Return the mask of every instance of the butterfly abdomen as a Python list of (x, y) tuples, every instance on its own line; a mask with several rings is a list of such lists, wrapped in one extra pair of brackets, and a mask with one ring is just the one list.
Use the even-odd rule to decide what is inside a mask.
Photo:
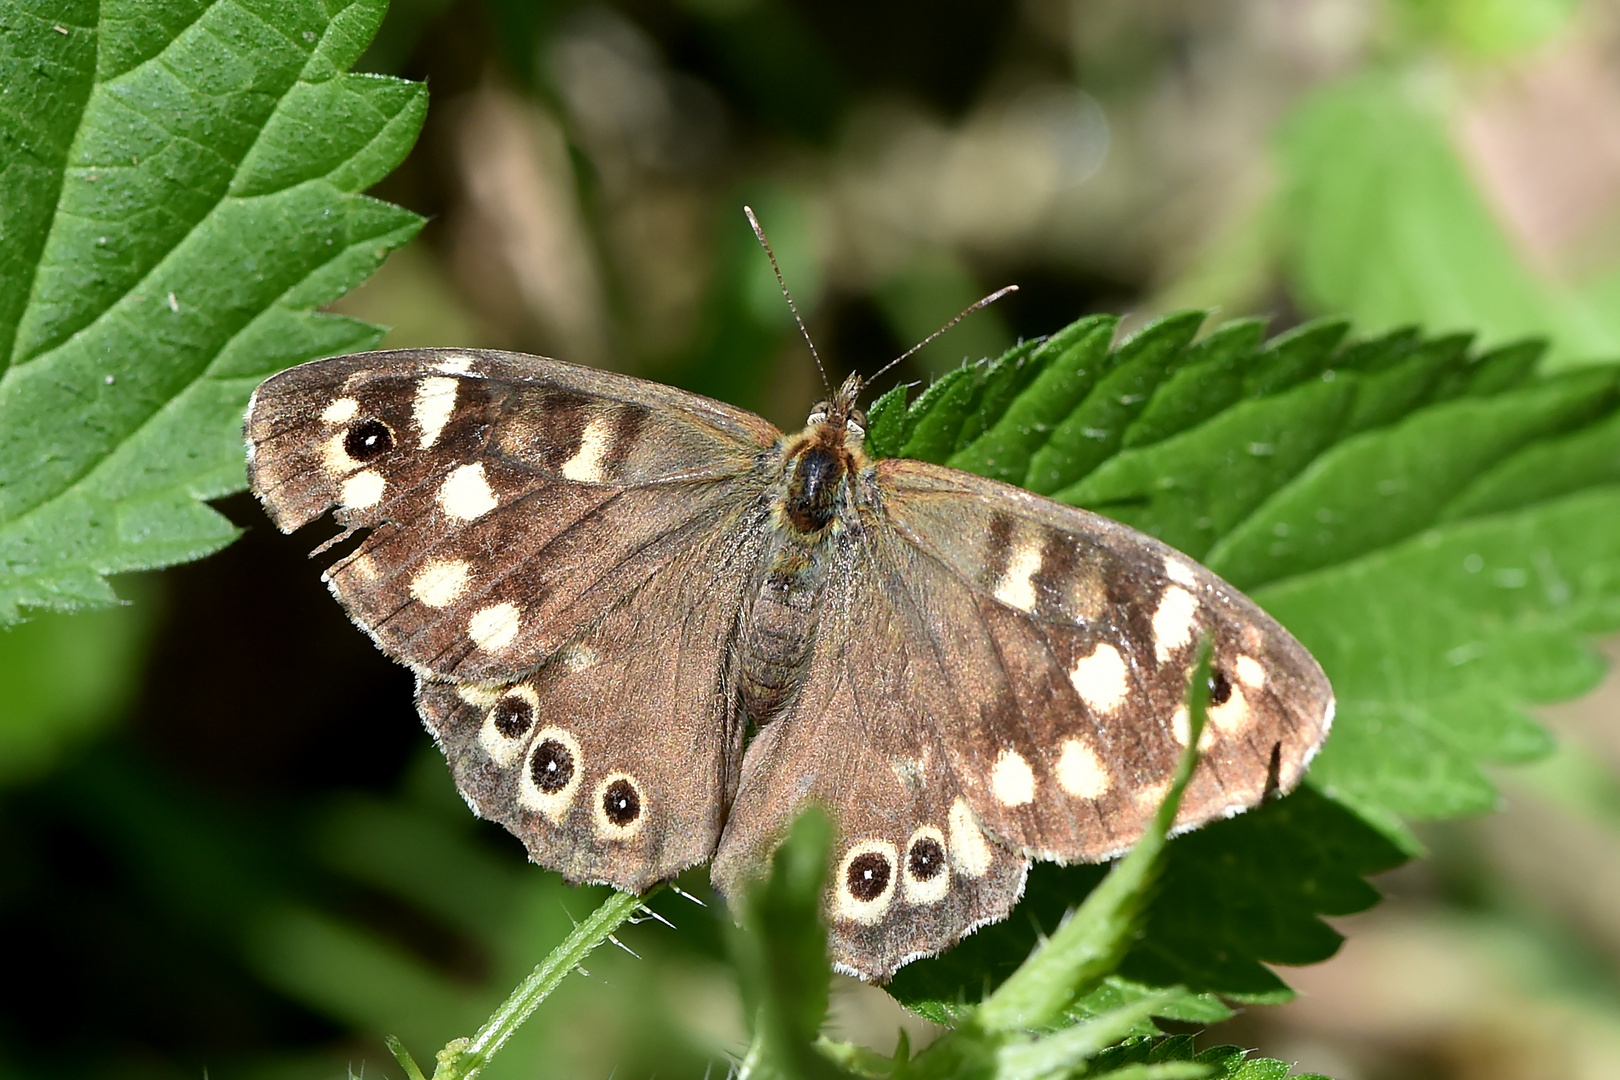
[(831, 562), (825, 546), (784, 535), (762, 559), (762, 572), (750, 606), (745, 610), (739, 652), (743, 701), (749, 717), (756, 723), (765, 723), (791, 703), (809, 662), (817, 621)]

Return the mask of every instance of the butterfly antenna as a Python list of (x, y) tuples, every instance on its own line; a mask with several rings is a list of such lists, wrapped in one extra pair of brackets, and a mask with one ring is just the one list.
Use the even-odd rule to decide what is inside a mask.
[(967, 316), (1018, 290), (1018, 285), (1008, 285), (982, 298), (959, 313), (949, 321), (927, 337), (887, 364), (864, 381), (869, 385), (893, 367), (913, 355), (952, 328)]
[(791, 311), (801, 333), (816, 363), (826, 390), (831, 396), (831, 390), (824, 367), (811, 337), (797, 310), (796, 306), (783, 277), (773, 250), (756, 216), (750, 207), (744, 205), (744, 212), (759, 242), (766, 253), (782, 293)]

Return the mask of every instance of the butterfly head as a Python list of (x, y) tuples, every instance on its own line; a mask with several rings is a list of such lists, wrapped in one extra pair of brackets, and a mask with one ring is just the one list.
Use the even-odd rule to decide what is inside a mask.
[(822, 435), (822, 441), (839, 442), (854, 450), (863, 442), (867, 426), (866, 413), (858, 407), (859, 398), (866, 383), (857, 373), (851, 373), (832, 399), (818, 402), (813, 406), (807, 419), (808, 428)]

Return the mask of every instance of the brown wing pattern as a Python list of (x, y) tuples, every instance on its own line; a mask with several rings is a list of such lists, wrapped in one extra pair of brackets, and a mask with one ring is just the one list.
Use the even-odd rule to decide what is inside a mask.
[(1165, 790), (1187, 737), (1184, 695), (1197, 640), (1213, 634), (1215, 667), (1203, 759), (1180, 806), (1178, 830), (1241, 812), (1274, 791), (1291, 791), (1327, 734), (1333, 711), (1332, 690), (1316, 661), (1273, 619), (1213, 574), (1166, 546), (1104, 518), (970, 475), (913, 461), (884, 461), (875, 466), (883, 522), (918, 556), (897, 580), (918, 607), (938, 614), (921, 622), (955, 679), (956, 709), (939, 731), (954, 773), (987, 829), (1016, 848), (1046, 860), (1095, 861), (1121, 852), (1137, 839)]
[[(910, 461), (882, 461), (864, 481), (862, 527), (847, 536), (821, 610), (819, 634), (798, 708), (767, 726), (746, 752), (738, 795), (714, 862), (715, 883), (730, 895), (766, 854), (798, 807), (813, 799), (830, 807), (838, 825), (826, 911), (835, 960), (858, 973), (882, 979), (908, 960), (944, 949), (975, 927), (1004, 917), (1020, 894), (1028, 859), (1094, 862), (1122, 852), (1139, 837), (1164, 794), (1188, 737), (1183, 699), (1197, 639), (1213, 633), (1216, 665), (1204, 757), (1181, 804), (1178, 829), (1236, 813), (1296, 784), (1332, 720), (1332, 692), (1314, 660), (1273, 620), (1213, 575), (1162, 544), (1102, 518), (959, 472)], [(947, 872), (908, 894), (910, 850), (924, 837), (938, 843)]]
[(983, 831), (953, 771), (941, 733), (955, 704), (948, 673), (929, 643), (921, 612), (893, 603), (897, 559), (875, 557), (859, 536), (849, 536), (839, 552), (822, 606), (814, 648), (797, 706), (764, 727), (745, 752), (739, 790), (713, 863), (714, 884), (729, 897), (740, 896), (749, 877), (768, 866), (769, 853), (797, 814), (812, 802), (831, 810), (836, 826), (826, 898), (830, 948), (836, 965), (863, 977), (886, 979), (899, 965), (947, 947), (978, 926), (1004, 918), (1021, 895), (1029, 862)]
[(326, 574), (333, 593), (385, 651), (418, 670), (418, 708), (450, 760), (459, 788), (478, 813), (501, 822), (524, 841), (534, 859), (577, 880), (601, 881), (638, 891), (710, 856), (739, 763), (741, 733), (730, 664), (735, 624), (765, 534), (762, 466), (780, 433), (752, 414), (657, 384), (532, 357), (498, 353), (415, 350), (340, 358), (293, 368), (260, 386), (248, 411), (250, 480), (276, 524), (288, 532), (337, 506), (338, 521), (370, 532)]
[(730, 643), (758, 547), (735, 540), (764, 533), (743, 528), (736, 513), (716, 520), (638, 589), (528, 677), (504, 686), (423, 681), (418, 688), (418, 707), (451, 763), (458, 789), (481, 816), (498, 821), (523, 840), (533, 860), (575, 881), (604, 882), (636, 893), (711, 857), (737, 775), (743, 731)]
[(417, 350), (343, 358), (294, 368), (263, 383), (249, 408), (250, 480), (276, 523), (287, 532), (337, 506), (339, 522), (372, 530), (356, 549), (327, 572), (333, 593), (384, 650), (430, 676), (476, 681), (509, 679), (532, 668), (620, 603), (707, 530), (715, 516), (747, 504), (763, 490), (759, 461), (780, 433), (747, 412), (645, 381), (518, 354)]

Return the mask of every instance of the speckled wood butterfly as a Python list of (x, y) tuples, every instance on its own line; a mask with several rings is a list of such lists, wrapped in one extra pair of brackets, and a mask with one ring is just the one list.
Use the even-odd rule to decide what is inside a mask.
[(1278, 623), (1214, 575), (1156, 540), (1102, 517), (948, 467), (866, 456), (859, 378), (852, 378), (793, 435), (721, 402), (635, 378), (505, 352), (421, 349), (344, 356), (293, 367), (258, 388), (246, 418), (251, 483), (277, 525), (290, 532), (337, 506), (336, 519), (367, 534), (324, 575), (336, 597), (385, 652), (416, 670), (419, 708), (472, 808), (520, 836), (535, 861), (568, 877), (638, 891), (709, 859), (718, 890), (734, 898), (808, 802), (825, 805), (838, 825), (825, 907), (836, 965), (878, 980), (1007, 914), (1021, 894), (1030, 860), (1098, 861), (1124, 851), (1141, 833), (1164, 793), (1188, 736), (1183, 695), (1198, 638), (1212, 634), (1215, 660), (1205, 755), (1179, 809), (1178, 829), (1235, 814), (1295, 785), (1328, 731), (1334, 699), (1319, 665)]

